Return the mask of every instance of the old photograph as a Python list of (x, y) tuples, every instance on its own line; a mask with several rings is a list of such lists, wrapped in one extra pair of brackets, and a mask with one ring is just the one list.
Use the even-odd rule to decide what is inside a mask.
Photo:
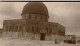
[(0, 46), (80, 46), (80, 2), (0, 2)]

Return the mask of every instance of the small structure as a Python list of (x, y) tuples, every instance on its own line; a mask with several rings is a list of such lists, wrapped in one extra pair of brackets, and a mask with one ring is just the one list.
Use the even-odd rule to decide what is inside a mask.
[(76, 43), (80, 43), (80, 37), (76, 37)]
[(75, 44), (76, 44), (76, 39), (75, 35), (65, 35), (65, 38), (64, 43)]

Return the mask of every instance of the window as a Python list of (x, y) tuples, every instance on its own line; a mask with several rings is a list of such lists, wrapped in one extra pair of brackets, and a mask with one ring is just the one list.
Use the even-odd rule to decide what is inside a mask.
[(52, 33), (52, 28), (46, 28), (47, 32), (48, 33)]
[(51, 31), (49, 32), (52, 32), (52, 28), (48, 29)]
[(6, 31), (8, 31), (8, 25), (6, 25)]
[(30, 31), (30, 27), (29, 27), (26, 28), (28, 33)]
[(31, 15), (29, 15), (29, 19), (31, 19)]
[(37, 26), (36, 28), (36, 32), (39, 32), (39, 28)]
[(47, 20), (47, 17), (45, 17), (45, 20)]
[(17, 31), (21, 31), (22, 29), (21, 25), (19, 25), (19, 30)]
[(42, 16), (40, 18), (42, 21)]
[(9, 33), (11, 30), (11, 24), (9, 27)]
[(15, 31), (18, 31), (18, 26), (15, 26)]
[(32, 32), (35, 32), (34, 27), (32, 27)]
[(37, 16), (35, 14), (35, 19), (37, 19)]
[(14, 26), (13, 24), (11, 28), (12, 30), (13, 32), (14, 30)]
[(48, 28), (46, 28), (47, 34), (48, 32)]
[(32, 27), (32, 32), (38, 32), (38, 27)]

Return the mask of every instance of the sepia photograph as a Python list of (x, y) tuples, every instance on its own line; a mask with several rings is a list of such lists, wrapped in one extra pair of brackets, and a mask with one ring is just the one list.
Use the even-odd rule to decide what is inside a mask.
[(80, 46), (80, 2), (0, 2), (0, 46)]

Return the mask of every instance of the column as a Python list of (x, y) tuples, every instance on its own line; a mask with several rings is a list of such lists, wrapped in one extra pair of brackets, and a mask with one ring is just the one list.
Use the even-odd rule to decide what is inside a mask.
[(32, 37), (31, 26), (29, 27), (30, 29), (30, 33), (29, 31), (30, 35), (30, 41)]
[(20, 23), (19, 28), (19, 37), (22, 38), (22, 25)]
[(14, 36), (14, 25), (11, 25), (11, 31), (12, 35), (11, 38), (15, 37)]
[(2, 37), (6, 37), (6, 33), (7, 35), (6, 30), (6, 25), (3, 25)]
[(21, 23), (21, 38), (23, 38), (23, 25)]
[(19, 38), (21, 38), (21, 25), (19, 25)]
[(8, 38), (9, 36), (9, 25), (7, 25), (7, 33), (6, 34)]
[(12, 38), (13, 34), (12, 29), (12, 25), (9, 25), (9, 37)]
[(16, 30), (17, 26), (16, 24), (14, 27), (14, 38), (17, 38), (17, 28)]
[(24, 33), (25, 29), (23, 28), (25, 28), (23, 24), (22, 26), (22, 36), (24, 39)]
[(19, 24), (18, 27), (18, 36), (17, 36), (19, 39)]
[(16, 34), (16, 38), (18, 38), (18, 25), (16, 25), (17, 27)]

